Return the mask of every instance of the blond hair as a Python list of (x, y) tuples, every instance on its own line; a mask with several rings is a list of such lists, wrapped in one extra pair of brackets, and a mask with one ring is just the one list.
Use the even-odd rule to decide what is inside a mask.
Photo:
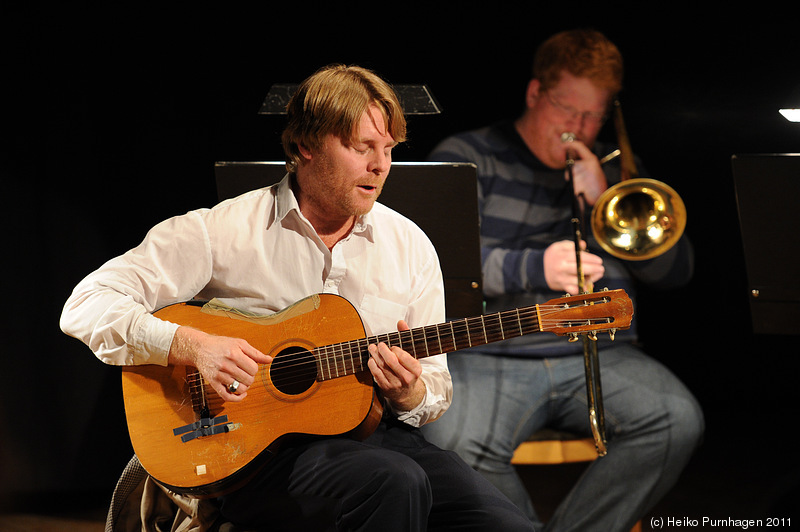
[(399, 99), (390, 85), (371, 71), (361, 67), (335, 64), (322, 68), (302, 83), (287, 105), (288, 123), (282, 135), (282, 143), (286, 158), (286, 164), (288, 172), (295, 172), (301, 160), (300, 146), (313, 150), (318, 149), (327, 135), (332, 134), (347, 143), (352, 142), (361, 118), (370, 105), (376, 105), (383, 115), (388, 131), (396, 142), (404, 142), (406, 138), (406, 122)]

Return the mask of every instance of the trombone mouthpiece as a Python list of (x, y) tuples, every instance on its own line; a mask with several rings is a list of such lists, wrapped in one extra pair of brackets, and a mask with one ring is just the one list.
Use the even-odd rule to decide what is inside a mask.
[[(571, 172), (572, 168), (575, 163), (575, 155), (572, 149), (568, 147), (565, 152), (566, 160), (566, 165), (567, 169)], [(560, 138), (563, 143), (568, 143), (574, 141), (576, 137), (574, 133), (570, 132), (563, 132)]]

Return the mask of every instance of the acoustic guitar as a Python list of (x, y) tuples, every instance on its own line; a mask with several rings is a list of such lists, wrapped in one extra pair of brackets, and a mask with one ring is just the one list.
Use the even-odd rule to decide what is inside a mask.
[(622, 289), (554, 299), (542, 304), (412, 329), (368, 337), (357, 311), (345, 298), (327, 293), (310, 296), (277, 313), (265, 316), (253, 315), (220, 305), (215, 299), (207, 303), (186, 302), (165, 307), (154, 314), (161, 319), (214, 334), (242, 338), (274, 360), (261, 366), (245, 400), (227, 403), (206, 383), (195, 368), (184, 366), (139, 365), (122, 367), (122, 380), (126, 417), (133, 448), (145, 470), (162, 485), (177, 492), (198, 497), (218, 496), (237, 488), (267, 462), (284, 438), (301, 435), (317, 437), (345, 436), (363, 439), (374, 430), (382, 415), (382, 404), (367, 366), (369, 344), (381, 342), (400, 347), (418, 359), (543, 331), (576, 338), (580, 335), (629, 328), (633, 312), (631, 300)]

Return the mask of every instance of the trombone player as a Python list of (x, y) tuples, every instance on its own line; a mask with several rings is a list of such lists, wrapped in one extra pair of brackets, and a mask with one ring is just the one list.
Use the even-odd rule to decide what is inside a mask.
[[(597, 31), (579, 30), (557, 33), (538, 47), (522, 113), (518, 118), (447, 138), (431, 153), (431, 161), (468, 161), (477, 164), (484, 293), (488, 312), (539, 303), (564, 293), (579, 294), (578, 262), (588, 288), (624, 288), (634, 300), (637, 284), (666, 289), (686, 285), (693, 272), (693, 252), (686, 235), (654, 258), (624, 261), (603, 250), (585, 231), (577, 249), (571, 222), (576, 201), (587, 215), (606, 188), (620, 180), (620, 157), (603, 164), (600, 159), (614, 149), (596, 140), (622, 84), (623, 62), (617, 47)], [(674, 374), (639, 348), (634, 326), (610, 339), (598, 339), (607, 454), (591, 463), (543, 529), (628, 531), (674, 484), (702, 438), (705, 423), (699, 403)], [(454, 401), (448, 413), (425, 429), (426, 437), (439, 446), (452, 449), (496, 485), (542, 527), (532, 502), (510, 462), (515, 448), (540, 428), (552, 428), (584, 437), (592, 436), (587, 416), (587, 392), (582, 345), (548, 335), (531, 335), (470, 350), (448, 359), (454, 383)], [(570, 172), (565, 171), (569, 158), (575, 161)]]

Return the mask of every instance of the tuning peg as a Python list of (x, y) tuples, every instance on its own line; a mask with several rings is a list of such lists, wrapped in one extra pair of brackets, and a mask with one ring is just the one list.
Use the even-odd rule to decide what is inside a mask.
[(611, 341), (614, 341), (615, 339), (615, 335), (617, 331), (617, 329), (609, 329), (609, 336)]
[(596, 331), (592, 331), (587, 334), (588, 338), (593, 341), (597, 341), (597, 333)]
[(578, 341), (578, 334), (576, 333), (569, 333), (568, 343), (569, 342), (574, 342)]

